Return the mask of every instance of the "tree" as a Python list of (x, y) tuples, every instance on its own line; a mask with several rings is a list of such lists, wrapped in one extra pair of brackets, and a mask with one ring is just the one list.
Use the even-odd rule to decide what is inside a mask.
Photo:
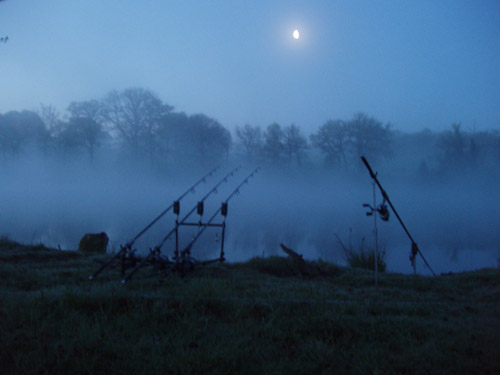
[(12, 122), (4, 115), (0, 115), (0, 150), (4, 158), (11, 156), (17, 156), (20, 152), (23, 140), (21, 135), (18, 130)]
[(320, 149), (324, 156), (328, 165), (339, 165), (347, 163), (348, 139), (348, 131), (346, 123), (341, 120), (329, 120), (319, 128), (317, 133), (310, 136), (311, 141), (314, 146)]
[(103, 130), (102, 125), (98, 123), (93, 119), (86, 117), (72, 117), (68, 122), (64, 124), (63, 129), (58, 135), (57, 139), (60, 147), (67, 152), (74, 149), (81, 148), (85, 149), (88, 153), (90, 162), (93, 162), (96, 148), (98, 147), (101, 141), (105, 138), (106, 134)]
[(264, 143), (263, 147), (264, 153), (271, 161), (274, 164), (278, 163), (280, 159), (284, 149), (283, 138), (284, 137), (282, 128), (279, 124), (275, 123), (268, 126), (264, 134)]
[(236, 135), (240, 142), (244, 147), (246, 151), (247, 157), (249, 161), (253, 161), (256, 156), (258, 155), (262, 148), (262, 134), (261, 130), (259, 126), (253, 126), (246, 124), (241, 128), (236, 126)]
[(283, 147), (285, 152), (288, 157), (289, 164), (290, 162), (291, 164), (293, 156), (295, 156), (298, 164), (300, 165), (305, 151), (307, 148), (307, 142), (306, 138), (302, 135), (298, 126), (292, 124), (292, 125), (285, 127), (283, 133)]
[(198, 114), (188, 117), (188, 130), (189, 136), (192, 141), (193, 152), (198, 156), (198, 160), (203, 167), (208, 162), (214, 161), (219, 159), (223, 156), (228, 154), (232, 141), (230, 132), (226, 129), (217, 121), (203, 114)]
[(438, 146), (441, 151), (441, 160), (443, 167), (454, 168), (463, 166), (466, 154), (466, 138), (461, 129), (461, 123), (453, 123), (450, 130), (443, 133), (438, 141)]
[(20, 154), (22, 150), (31, 149), (44, 149), (46, 143), (49, 136), (48, 132), (42, 120), (35, 112), (29, 111), (12, 111), (0, 116), (0, 145), (4, 156), (10, 155), (13, 156)]
[(77, 118), (86, 118), (91, 119), (97, 123), (101, 124), (105, 121), (104, 110), (103, 104), (97, 100), (89, 100), (91, 101), (71, 102), (67, 109), (70, 114), (70, 117)]
[(102, 115), (106, 122), (115, 131), (122, 140), (133, 156), (137, 157), (143, 155), (149, 155), (152, 159), (157, 148), (154, 135), (162, 118), (172, 110), (171, 106), (165, 104), (151, 91), (140, 88), (130, 88), (121, 92), (113, 91), (109, 93), (103, 102), (102, 111)]
[[(95, 151), (102, 141), (108, 135), (104, 130), (103, 124), (105, 120), (103, 106), (98, 100), (90, 100), (92, 101), (72, 102), (67, 109), (71, 116), (64, 131), (64, 136), (62, 137), (67, 144), (83, 148), (87, 150), (91, 163), (94, 159)], [(67, 139), (73, 137), (74, 140)]]
[(189, 119), (185, 113), (170, 112), (162, 117), (155, 132), (159, 145), (162, 158), (165, 161), (170, 158), (171, 154), (179, 154), (191, 147), (188, 133)]
[(347, 123), (347, 132), (351, 148), (351, 152), (356, 160), (363, 154), (371, 160), (375, 160), (385, 156), (390, 155), (390, 143), (391, 133), (389, 125), (384, 125), (378, 120), (363, 113), (357, 113), (352, 120)]
[(48, 136), (46, 140), (44, 150), (46, 151), (51, 148), (55, 147), (55, 140), (63, 129), (64, 124), (61, 118), (59, 113), (54, 106), (50, 105), (44, 106), (46, 105), (41, 104), (41, 108), (38, 112), (39, 117), (42, 119), (48, 132)]
[(39, 117), (41, 118), (49, 132), (54, 135), (59, 129), (61, 122), (60, 115), (57, 111), (55, 107), (51, 105), (46, 106), (41, 103), (41, 107), (38, 113)]

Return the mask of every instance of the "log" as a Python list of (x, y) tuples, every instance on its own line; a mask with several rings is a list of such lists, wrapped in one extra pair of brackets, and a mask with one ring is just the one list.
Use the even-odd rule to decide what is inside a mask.
[(303, 258), (303, 255), (297, 253), (293, 250), (287, 247), (283, 244), (281, 243), (280, 245), (283, 251), (287, 254), (294, 259), (302, 276), (306, 276), (308, 277), (313, 276), (317, 274), (317, 270), (310, 267)]

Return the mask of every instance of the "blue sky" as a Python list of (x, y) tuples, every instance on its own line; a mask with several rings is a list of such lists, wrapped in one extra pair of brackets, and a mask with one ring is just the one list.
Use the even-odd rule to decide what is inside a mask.
[[(500, 129), (500, 1), (427, 1), (348, 1), (171, 1), (149, 0), (140, 1), (96, 0), (7, 0), (0, 3), (0, 36), (9, 36), (9, 42), (0, 44), (0, 114), (12, 110), (37, 109), (41, 103), (55, 106), (63, 113), (69, 102), (101, 98), (110, 90), (137, 87), (149, 88), (177, 110), (190, 114), (202, 112), (216, 119), (229, 128), (247, 123), (264, 126), (276, 121), (283, 125), (297, 124), (307, 132), (313, 132), (328, 119), (349, 119), (355, 112), (362, 111), (407, 132), (426, 128), (441, 130), (448, 128), (452, 122), (461, 122), (466, 129)], [(292, 38), (294, 28), (300, 29), (301, 38), (297, 41)]]

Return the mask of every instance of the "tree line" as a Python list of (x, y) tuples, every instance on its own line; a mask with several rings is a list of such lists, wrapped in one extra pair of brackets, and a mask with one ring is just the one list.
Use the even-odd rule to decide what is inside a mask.
[(438, 133), (426, 130), (415, 133), (402, 133), (375, 118), (363, 113), (358, 113), (348, 120), (329, 120), (319, 126), (315, 132), (306, 137), (300, 127), (294, 124), (283, 126), (277, 123), (273, 123), (264, 128), (248, 124), (236, 127), (233, 137), (230, 131), (216, 120), (204, 114), (188, 115), (182, 112), (177, 112), (151, 91), (143, 88), (130, 88), (122, 91), (111, 91), (101, 99), (71, 103), (66, 110), (68, 115), (62, 116), (51, 106), (42, 106), (39, 111), (12, 111), (0, 115), (0, 158), (5, 160), (15, 158), (25, 153), (36, 151), (42, 154), (68, 158), (84, 155), (93, 164), (97, 151), (111, 151), (125, 158), (146, 161), (154, 165), (166, 168), (175, 163), (193, 163), (204, 166), (218, 162), (231, 156), (241, 158), (251, 163), (266, 164), (277, 167), (296, 167), (309, 166), (313, 163), (331, 168), (348, 170), (359, 164), (359, 156), (364, 155), (374, 162), (385, 162), (404, 157), (411, 160), (422, 176), (447, 170), (451, 171), (481, 165), (486, 160), (498, 162), (500, 158), (500, 131), (465, 131), (459, 123), (452, 124), (449, 130)]

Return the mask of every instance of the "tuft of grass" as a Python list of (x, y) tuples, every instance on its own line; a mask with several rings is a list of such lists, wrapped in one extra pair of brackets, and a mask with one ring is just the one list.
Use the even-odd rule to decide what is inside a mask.
[[(335, 235), (344, 252), (346, 260), (350, 267), (354, 268), (358, 268), (370, 270), (375, 270), (375, 257), (376, 257), (374, 249), (364, 249), (364, 237), (359, 250), (354, 250), (351, 242), (348, 249), (336, 234)], [(384, 259), (385, 257), (385, 251), (379, 251), (377, 255), (377, 268), (379, 272), (385, 272), (387, 265)]]
[[(365, 250), (362, 248), (357, 252), (350, 252), (347, 256), (347, 261), (350, 266), (354, 268), (359, 268), (371, 270), (375, 270), (375, 251), (372, 249)], [(377, 267), (379, 272), (385, 272), (387, 264), (384, 260), (385, 256), (385, 252), (383, 251), (377, 253)]]

